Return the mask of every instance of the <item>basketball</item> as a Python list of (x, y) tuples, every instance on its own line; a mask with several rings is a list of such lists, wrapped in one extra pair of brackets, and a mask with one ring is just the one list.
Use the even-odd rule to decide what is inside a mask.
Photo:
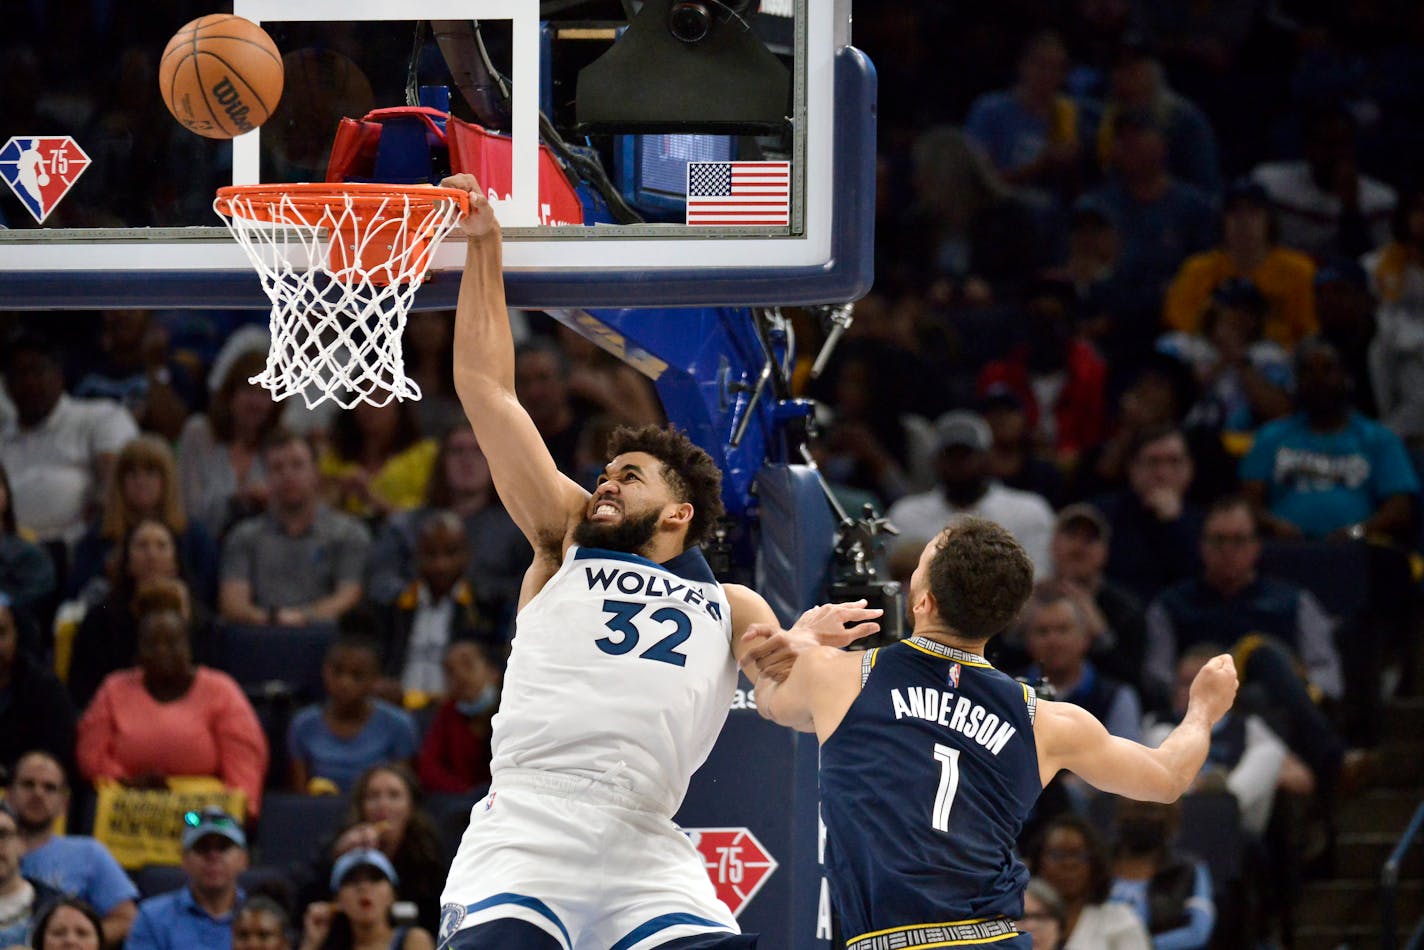
[(242, 17), (226, 14), (210, 14), (189, 22), (174, 35), (165, 48), (159, 67), (160, 90), (167, 108), (184, 127), (207, 138), (228, 139), (247, 132), (264, 123), (276, 107), (283, 91), (284, 73), (281, 56), (274, 42), (261, 27)]

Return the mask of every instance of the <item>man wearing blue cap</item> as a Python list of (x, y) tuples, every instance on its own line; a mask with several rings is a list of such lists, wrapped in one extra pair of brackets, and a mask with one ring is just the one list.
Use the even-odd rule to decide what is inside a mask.
[(231, 926), (233, 912), (245, 896), (237, 884), (238, 877), (248, 866), (247, 842), (239, 821), (218, 807), (185, 814), (182, 841), (182, 866), (188, 879), (187, 885), (179, 890), (143, 900), (125, 945), (128, 950), (183, 950), (200, 947), (210, 950), (231, 950)]

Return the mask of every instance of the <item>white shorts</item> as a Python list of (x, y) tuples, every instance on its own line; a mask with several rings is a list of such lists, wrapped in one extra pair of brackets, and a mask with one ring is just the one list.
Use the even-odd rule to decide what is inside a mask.
[(514, 918), (539, 928), (566, 950), (649, 950), (680, 938), (709, 933), (741, 933), (728, 908), (717, 898), (700, 855), (687, 836), (635, 794), (607, 783), (530, 770), (501, 770), (488, 796), (474, 807), (443, 891), (439, 945), (445, 946), (455, 933), (490, 921)]

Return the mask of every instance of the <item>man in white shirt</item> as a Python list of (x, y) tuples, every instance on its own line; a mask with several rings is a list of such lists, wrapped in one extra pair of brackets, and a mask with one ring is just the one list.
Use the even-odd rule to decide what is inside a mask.
[(5, 388), (15, 407), (15, 419), (0, 430), (0, 460), (10, 477), (17, 521), (43, 541), (74, 542), (83, 532), (100, 499), (117, 452), (139, 432), (131, 415), (119, 404), (103, 400), (76, 399), (65, 394), (62, 368), (54, 345), (34, 336), (14, 340), (7, 348), (4, 365)]
[(892, 552), (892, 565), (900, 565), (903, 553), (909, 558), (905, 563), (912, 569), (926, 543), (955, 518), (970, 515), (994, 521), (1010, 532), (1030, 557), (1037, 577), (1051, 576), (1052, 566), (1049, 549), (1054, 526), (1053, 510), (1039, 494), (1008, 488), (988, 477), (989, 454), (993, 435), (986, 421), (976, 413), (958, 410), (943, 414), (935, 423), (937, 452), (936, 469), (941, 485), (927, 492), (905, 496), (891, 506), (886, 517), (902, 532)]
[(1250, 176), (1264, 186), (1277, 213), (1280, 243), (1320, 258), (1344, 256), (1353, 258), (1390, 240), (1390, 221), (1398, 197), (1391, 187), (1359, 171), (1356, 149), (1357, 121), (1347, 109), (1333, 105), (1319, 109), (1306, 119), (1302, 160), (1270, 162), (1255, 167)]

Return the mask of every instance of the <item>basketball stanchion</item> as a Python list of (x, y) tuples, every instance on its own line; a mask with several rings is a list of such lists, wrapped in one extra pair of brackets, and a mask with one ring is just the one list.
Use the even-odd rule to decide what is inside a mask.
[(300, 393), (309, 409), (329, 399), (346, 409), (363, 402), (381, 406), (395, 399), (420, 399), (420, 387), (403, 373), (402, 336), (416, 292), (428, 274), (434, 250), (469, 211), (468, 194), (459, 190), (420, 185), (329, 183), (227, 186), (218, 190), (214, 206), (257, 270), (270, 303), (271, 342), (265, 371), (250, 381), (266, 388), (277, 402)]

